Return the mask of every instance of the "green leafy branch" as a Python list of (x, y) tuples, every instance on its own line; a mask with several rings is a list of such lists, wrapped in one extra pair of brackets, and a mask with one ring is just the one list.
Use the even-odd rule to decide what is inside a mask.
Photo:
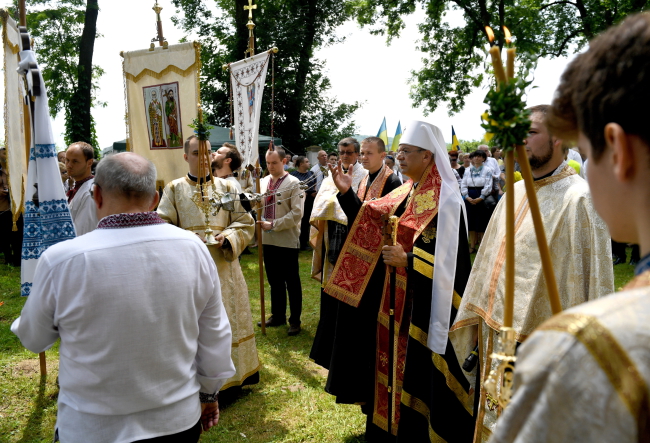
[(193, 129), (199, 141), (204, 141), (209, 140), (210, 131), (213, 127), (199, 120), (199, 118), (195, 118), (189, 126)]
[(529, 118), (530, 113), (526, 108), (525, 93), (533, 80), (529, 75), (534, 69), (536, 65), (535, 61), (529, 56), (524, 55), (520, 57), (522, 68), (517, 78), (509, 79), (507, 83), (500, 83), (498, 89), (494, 88), (489, 91), (484, 101), (489, 107), (481, 116), (482, 121), (481, 125), (486, 131), (485, 140), (499, 146), (505, 151), (513, 150), (516, 145), (521, 144), (528, 134), (531, 122)]

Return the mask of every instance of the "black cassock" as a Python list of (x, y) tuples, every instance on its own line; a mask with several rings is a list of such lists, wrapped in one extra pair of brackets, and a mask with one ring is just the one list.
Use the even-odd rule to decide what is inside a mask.
[[(430, 317), (437, 220), (436, 215), (414, 243), (413, 252), (408, 253), (407, 282), (403, 324), (409, 327), (397, 438), (372, 423), (376, 367), (377, 322), (383, 291), (386, 268), (382, 263), (378, 263), (358, 307), (353, 307), (331, 298), (339, 305), (326, 391), (335, 396), (338, 403), (361, 404), (362, 410), (368, 417), (365, 439), (370, 442), (424, 442), (445, 440), (449, 442), (472, 442), (474, 430), (474, 403), (470, 394), (470, 388), (448, 339), (445, 355), (434, 354), (426, 345)], [(471, 268), (464, 218), (461, 213), (455, 280), (454, 287), (455, 291), (450, 323), (453, 324), (459, 303), (465, 288)], [(353, 192), (338, 197), (339, 201), (349, 220), (355, 219), (363, 203)], [(400, 217), (406, 208), (405, 199), (394, 214)]]

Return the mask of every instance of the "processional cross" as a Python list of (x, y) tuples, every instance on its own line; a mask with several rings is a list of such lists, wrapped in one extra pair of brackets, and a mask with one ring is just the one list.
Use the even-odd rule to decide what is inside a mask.
[(249, 15), (248, 18), (251, 22), (252, 21), (253, 15), (252, 16), (253, 10), (253, 9), (257, 9), (257, 5), (253, 5), (253, 0), (248, 0), (249, 2), (250, 3), (246, 6), (244, 6), (244, 9), (249, 11)]

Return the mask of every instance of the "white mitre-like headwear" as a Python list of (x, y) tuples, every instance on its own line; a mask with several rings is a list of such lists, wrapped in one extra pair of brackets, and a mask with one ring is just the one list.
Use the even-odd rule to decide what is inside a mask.
[(412, 120), (407, 123), (400, 140), (400, 144), (407, 144), (415, 146), (437, 153), (439, 146), (446, 156), (446, 144), (441, 131), (438, 127), (427, 122)]
[(428, 333), (427, 346), (434, 352), (441, 354), (445, 353), (450, 325), (450, 317), (453, 298), (457, 253), (459, 247), (467, 247), (466, 243), (459, 244), (459, 236), (460, 216), (462, 211), (467, 228), (467, 222), (465, 207), (458, 184), (451, 168), (444, 138), (439, 128), (429, 123), (421, 121), (411, 121), (407, 123), (399, 144), (406, 144), (419, 147), (433, 152), (435, 164), (442, 179), (438, 207), (438, 220), (435, 251), (435, 270), (432, 287), (432, 295), (431, 314)]

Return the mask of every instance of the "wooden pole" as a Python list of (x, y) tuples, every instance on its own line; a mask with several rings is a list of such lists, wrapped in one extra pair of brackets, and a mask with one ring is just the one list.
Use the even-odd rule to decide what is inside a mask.
[(514, 151), (506, 151), (506, 181), (507, 189), (505, 194), (506, 202), (506, 241), (505, 284), (505, 297), (503, 327), (512, 327), (513, 321), (514, 298), (515, 256), (515, 234), (514, 181)]
[[(256, 223), (256, 228), (258, 251), (259, 282), (260, 288), (261, 327), (263, 333), (261, 334), (266, 335), (265, 293), (264, 286), (264, 271), (263, 252), (262, 233), (261, 224)], [(256, 162), (256, 191), (260, 194), (260, 169), (259, 158)], [(257, 220), (258, 222), (262, 220), (264, 202), (262, 202), (257, 211)]]
[[(31, 146), (31, 139), (32, 129), (30, 113), (31, 111), (30, 106), (24, 106), (26, 127), (30, 129), (25, 131), (26, 138), (26, 142), (27, 160), (29, 163), (29, 154)], [(25, 0), (19, 0), (19, 25), (26, 27), (26, 11)], [(40, 371), (42, 377), (47, 375), (47, 370), (46, 357), (44, 352), (39, 353)]]
[(26, 28), (26, 13), (25, 0), (20, 0), (19, 3), (19, 25), (21, 26), (25, 26)]
[(47, 374), (47, 369), (45, 352), (40, 352), (39, 355), (40, 369), (41, 377), (46, 376)]
[(540, 251), (543, 272), (546, 282), (551, 306), (551, 310), (554, 315), (562, 311), (557, 284), (553, 268), (549, 249), (542, 220), (533, 179), (531, 169), (525, 149), (523, 145), (516, 146), (518, 159), (525, 184), (531, 214), (533, 221), (538, 247)]

